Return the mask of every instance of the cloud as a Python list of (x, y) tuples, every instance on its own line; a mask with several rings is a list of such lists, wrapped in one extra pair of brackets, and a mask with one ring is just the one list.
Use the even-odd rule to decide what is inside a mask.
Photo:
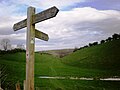
[(61, 47), (69, 47), (82, 46), (89, 43), (90, 42), (96, 41), (100, 41), (102, 39), (106, 39), (106, 38), (114, 33), (119, 33), (120, 23), (120, 13), (119, 11), (111, 10), (98, 10), (90, 7), (86, 7), (84, 8), (76, 8), (70, 11), (63, 11), (59, 12), (57, 16), (55, 18), (42, 22), (38, 24), (37, 23), (37, 28), (42, 31), (48, 33), (50, 37), (50, 43), (56, 43), (55, 46), (56, 47), (60, 48)]
[[(113, 10), (107, 10), (103, 11), (97, 10), (93, 8), (89, 7), (84, 7), (86, 8), (77, 8), (70, 11), (65, 11), (59, 12), (57, 16), (55, 18), (42, 22), (37, 25), (37, 28), (40, 28), (40, 30), (48, 31), (48, 32), (53, 35), (51, 35), (52, 39), (53, 37), (54, 39), (56, 34), (58, 37), (69, 36), (71, 36), (76, 34), (75, 31), (81, 32), (82, 31), (98, 31), (99, 29), (100, 28), (104, 29), (99, 31), (101, 32), (102, 30), (102, 32), (109, 31), (107, 32), (112, 31), (114, 30), (111, 30), (116, 27), (116, 29), (113, 31), (119, 31), (117, 30), (117, 26), (118, 27), (120, 19), (120, 12)], [(110, 30), (110, 26), (112, 29)], [(98, 30), (97, 29), (98, 27)]]
[(56, 6), (61, 9), (62, 8), (70, 6), (81, 2), (85, 2), (87, 0), (43, 0), (45, 1), (41, 0), (33, 0), (35, 1), (31, 0), (18, 0), (16, 1), (12, 0), (14, 3), (28, 5), (26, 6), (31, 6), (43, 9), (45, 9), (49, 7)]
[[(47, 42), (36, 39), (36, 50), (46, 49), (69, 48), (73, 48), (76, 46), (78, 47), (83, 46), (89, 43), (90, 42), (96, 41), (100, 41), (102, 39), (106, 39), (106, 38), (114, 33), (118, 33), (120, 32), (119, 27), (120, 29), (120, 12), (115, 10), (100, 10), (93, 8), (89, 7), (86, 7), (82, 8), (75, 8), (69, 11), (60, 11), (57, 16), (51, 19), (36, 24), (36, 29), (37, 29), (48, 34), (50, 38), (51, 39)], [(25, 13), (23, 14), (24, 15), (15, 13), (15, 12), (19, 11), (19, 8), (14, 9), (17, 7), (17, 3), (16, 5), (11, 5), (6, 8), (5, 13), (0, 14), (1, 18), (0, 27), (0, 38), (7, 38), (11, 39), (12, 43), (15, 44), (23, 43), (25, 44), (26, 33), (25, 31), (26, 27), (24, 30), (16, 31), (18, 32), (13, 32), (12, 25), (13, 27), (13, 24), (26, 18), (26, 14)], [(80, 2), (80, 0), (77, 0), (72, 3), (73, 0), (67, 0), (69, 1), (64, 1), (64, 6), (66, 3), (66, 6), (72, 5), (78, 2)], [(32, 2), (35, 6), (39, 5), (38, 0), (36, 0), (36, 2), (29, 1), (25, 4), (29, 6)], [(49, 3), (53, 3), (53, 2), (49, 2), (48, 1), (48, 6), (44, 3), (40, 6), (43, 8), (50, 6), (50, 4)], [(55, 3), (58, 4), (59, 7), (64, 7), (59, 1), (55, 0), (54, 0), (54, 3)], [(19, 4), (25, 3), (28, 0), (22, 0), (24, 1)], [(1, 8), (0, 10), (2, 13), (2, 9), (3, 11), (5, 10)], [(4, 3), (3, 7), (5, 7), (4, 5), (8, 6)], [(49, 0), (45, 0), (46, 2)], [(12, 3), (14, 2), (12, 1), (11, 1)], [(1, 6), (1, 2), (0, 4)]]

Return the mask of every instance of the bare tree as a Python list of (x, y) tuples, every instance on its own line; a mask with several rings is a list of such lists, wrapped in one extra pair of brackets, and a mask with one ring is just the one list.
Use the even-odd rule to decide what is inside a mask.
[(6, 52), (8, 49), (12, 49), (11, 48), (10, 40), (8, 39), (2, 39), (1, 42), (2, 47)]

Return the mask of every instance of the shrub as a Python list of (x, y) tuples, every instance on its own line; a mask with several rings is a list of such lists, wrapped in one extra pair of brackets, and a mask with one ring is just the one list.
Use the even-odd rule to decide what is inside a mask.
[(105, 43), (105, 40), (101, 40), (100, 42), (101, 44)]

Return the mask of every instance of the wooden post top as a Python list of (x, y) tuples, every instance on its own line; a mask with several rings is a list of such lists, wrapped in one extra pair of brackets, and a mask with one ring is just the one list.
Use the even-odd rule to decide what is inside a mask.
[[(31, 24), (35, 24), (48, 19), (55, 17), (59, 11), (55, 6), (53, 7), (52, 7), (46, 10), (36, 14), (33, 16), (34, 20), (33, 18), (33, 23)], [(25, 28), (27, 25), (27, 19), (25, 19), (21, 21), (15, 24), (14, 23), (13, 30), (16, 31), (20, 29)], [(31, 8), (33, 8), (32, 6)]]

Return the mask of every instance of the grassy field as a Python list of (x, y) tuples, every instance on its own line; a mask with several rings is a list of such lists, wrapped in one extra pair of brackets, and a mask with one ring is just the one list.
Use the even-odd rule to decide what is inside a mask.
[(63, 58), (63, 63), (68, 64), (68, 65), (82, 68), (87, 68), (105, 70), (120, 70), (120, 65), (119, 67), (120, 61), (120, 40), (113, 40), (115, 41), (108, 42), (101, 45), (94, 46), (82, 49), (77, 51), (78, 52), (72, 53), (73, 54), (67, 56)]
[[(119, 90), (120, 88), (120, 82), (118, 81), (103, 81), (95, 80), (91, 81), (79, 80), (71, 80), (67, 79), (63, 80), (57, 79), (41, 79), (37, 77), (42, 76), (54, 76), (73, 77), (90, 77), (94, 78), (99, 77), (105, 77), (120, 76), (120, 66), (119, 68), (120, 62), (120, 40), (116, 40), (114, 41), (105, 43), (105, 44), (94, 46), (79, 50), (63, 58), (59, 58), (48, 54), (44, 54), (36, 53), (35, 56), (35, 87), (39, 87), (42, 90)], [(3, 85), (5, 87), (9, 87), (9, 90), (14, 90), (15, 88), (15, 84), (18, 80), (20, 83), (22, 88), (23, 82), (24, 79), (25, 81), (25, 53), (15, 53), (13, 54), (8, 54), (0, 55), (0, 65), (4, 65), (8, 68), (7, 69), (5, 73), (7, 74), (7, 78)]]
[(40, 80), (38, 81), (40, 82), (36, 82), (40, 84), (35, 84), (39, 87), (40, 87), (41, 90), (119, 90), (120, 88), (120, 82), (116, 81), (92, 81), (78, 80), (58, 80), (46, 79), (37, 79), (37, 81)]

